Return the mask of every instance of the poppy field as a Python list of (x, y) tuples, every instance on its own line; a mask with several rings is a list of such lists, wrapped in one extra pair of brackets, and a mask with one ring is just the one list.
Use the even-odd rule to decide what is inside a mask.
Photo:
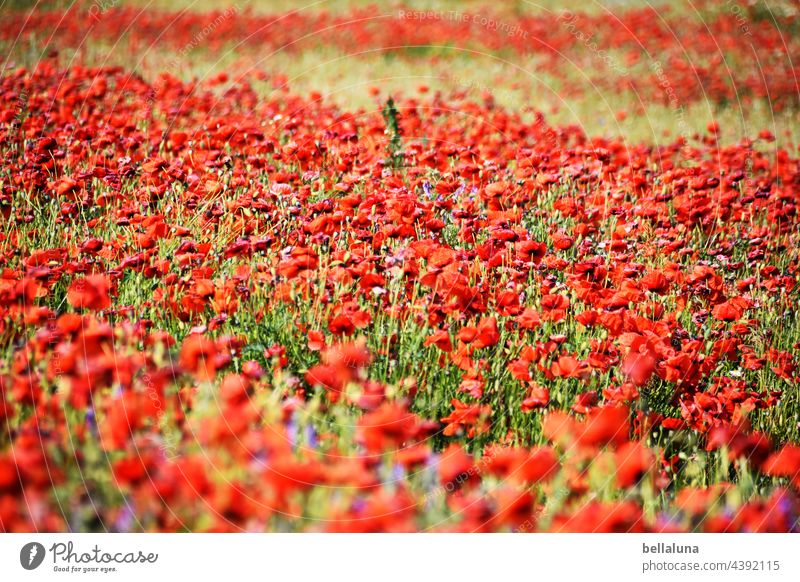
[(582, 10), (464, 2), (460, 13), (431, 1), (421, 8), (335, 1), (305, 10), (270, 2), (224, 6), (109, 2), (9, 6), (0, 10), (0, 227), (0, 532), (795, 532), (800, 530), (800, 140), (800, 15), (791, 3), (697, 2), (691, 15), (681, 3)]

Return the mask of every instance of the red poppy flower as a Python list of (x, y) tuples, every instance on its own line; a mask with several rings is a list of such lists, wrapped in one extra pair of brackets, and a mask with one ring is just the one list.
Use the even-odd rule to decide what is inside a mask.
[(213, 379), (219, 366), (219, 352), (215, 343), (211, 340), (200, 334), (191, 334), (185, 339), (182, 345), (180, 355), (180, 365), (186, 370), (196, 376), (198, 380), (207, 382)]
[(800, 446), (787, 444), (777, 452), (768, 457), (762, 466), (762, 471), (769, 475), (784, 477), (788, 477), (796, 487), (800, 488)]
[(71, 306), (77, 309), (100, 310), (108, 309), (112, 303), (109, 295), (111, 288), (111, 283), (107, 275), (97, 274), (99, 275), (89, 275), (75, 280), (70, 286), (67, 292), (67, 298)]
[(487, 405), (469, 405), (454, 399), (450, 402), (455, 408), (453, 412), (440, 420), (446, 425), (443, 432), (444, 436), (453, 436), (465, 428), (467, 432), (467, 436), (472, 437), (477, 433), (482, 431), (481, 420), (487, 417), (491, 414), (491, 407)]

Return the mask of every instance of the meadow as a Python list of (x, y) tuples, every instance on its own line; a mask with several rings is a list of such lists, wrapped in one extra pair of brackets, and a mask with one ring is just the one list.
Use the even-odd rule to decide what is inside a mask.
[(0, 531), (668, 532), (787, 532), (800, 530), (799, 239), (800, 166), (798, 162), (800, 15), (792, 2), (604, 2), (566, 9), (554, 2), (372, 4), (340, 1), (310, 3), (108, 2), (14, 4), (1, 8), (0, 129)]

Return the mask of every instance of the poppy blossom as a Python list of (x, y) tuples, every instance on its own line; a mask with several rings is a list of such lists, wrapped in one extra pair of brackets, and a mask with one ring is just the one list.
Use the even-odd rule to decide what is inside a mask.
[[(82, 6), (4, 13), (0, 39), (46, 49), (36, 66), (10, 67), (0, 73), (0, 129), (5, 143), (0, 194), (0, 333), (6, 346), (0, 378), (0, 478), (0, 531), (111, 531), (543, 531), (797, 531), (800, 506), (796, 387), (800, 374), (800, 340), (789, 316), (798, 302), (798, 155), (784, 126), (730, 139), (740, 129), (715, 121), (697, 135), (661, 136), (658, 145), (606, 135), (606, 128), (559, 124), (551, 107), (523, 113), (490, 93), (444, 83), (386, 94), (385, 88), (364, 89), (374, 106), (360, 109), (288, 83), (291, 75), (254, 69), (250, 48), (306, 53), (327, 46), (364, 62), (403, 46), (455, 45), (530, 57), (574, 99), (587, 90), (564, 75), (563, 59), (586, 63), (587, 52), (556, 14), (504, 14), (508, 24), (537, 36), (488, 34), (465, 19), (377, 19), (347, 8), (334, 14), (311, 10), (268, 15)], [(794, 112), (799, 104), (792, 54), (800, 48), (800, 36), (781, 33), (798, 15), (763, 22), (741, 13), (755, 42), (742, 44), (740, 24), (722, 10), (700, 23), (628, 9), (579, 15), (601, 50), (635, 64), (639, 54), (669, 54), (669, 92), (657, 73), (608, 67), (591, 78), (593, 88), (618, 97), (634, 90), (642, 107), (712, 101), (719, 109), (766, 100), (774, 111)], [(176, 71), (189, 56), (182, 51), (212, 29), (194, 60), (236, 45), (240, 59), (223, 72), (187, 82), (168, 72), (100, 64), (89, 43), (173, 54)], [(77, 495), (65, 520), (60, 492), (83, 491), (88, 473), (94, 504)], [(709, 49), (721, 46), (738, 66), (727, 71)], [(516, 76), (509, 86), (524, 97), (532, 87)], [(96, 463), (97, 442), (110, 462)]]
[(784, 477), (788, 477), (796, 487), (800, 487), (800, 447), (794, 445), (788, 444), (767, 458), (762, 467), (762, 470), (769, 475)]
[(592, 409), (587, 414), (585, 421), (580, 424), (577, 432), (576, 441), (579, 445), (588, 447), (608, 445), (619, 445), (628, 441), (630, 429), (629, 412), (625, 407), (605, 406)]

